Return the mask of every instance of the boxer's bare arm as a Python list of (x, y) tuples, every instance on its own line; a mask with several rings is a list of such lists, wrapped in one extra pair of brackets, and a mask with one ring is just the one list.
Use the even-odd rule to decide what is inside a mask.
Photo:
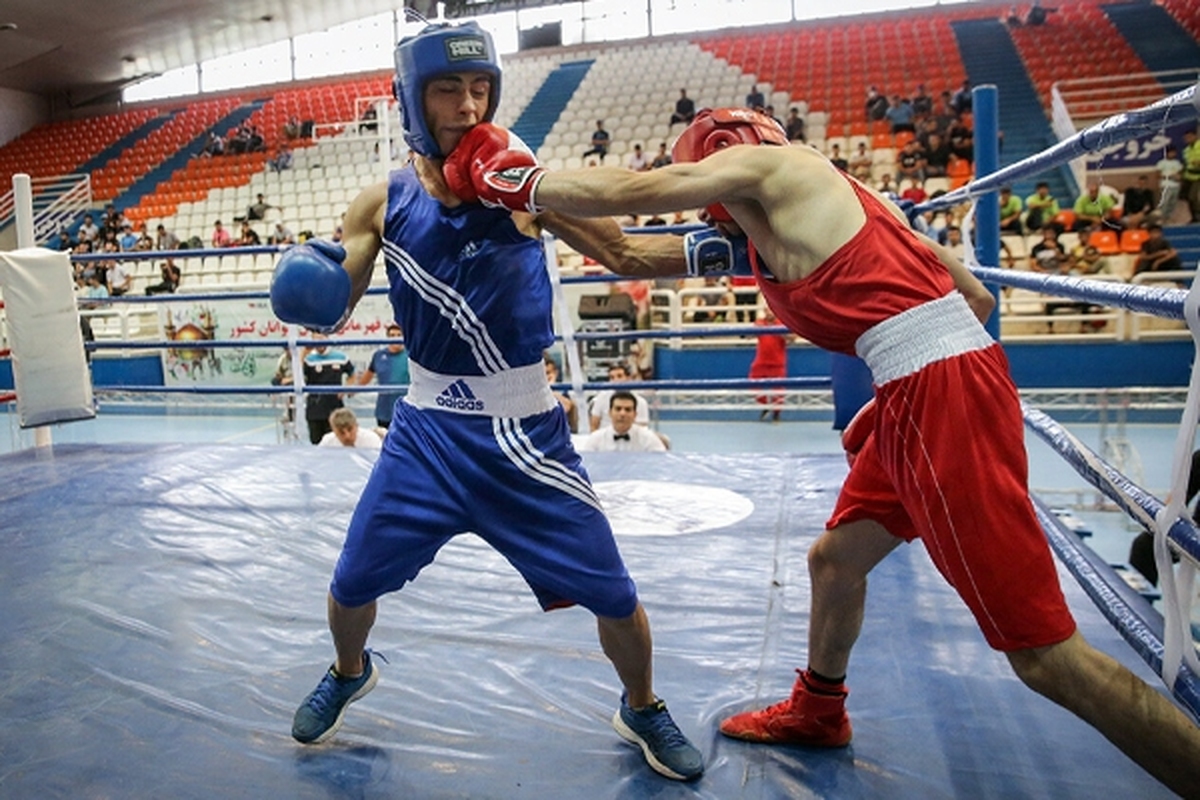
[(599, 167), (547, 172), (538, 185), (534, 201), (539, 205), (564, 213), (582, 216), (610, 216), (628, 213), (640, 214), (659, 213), (703, 207), (715, 202), (727, 203), (754, 202), (758, 188), (773, 169), (774, 159), (761, 157), (766, 148), (734, 147), (718, 152), (700, 162), (675, 164), (645, 173), (616, 167)]
[(351, 203), (344, 217), (342, 244), (348, 254), (343, 264), (351, 279), (352, 289), (349, 305), (352, 309), (362, 297), (369, 285), (376, 257), (382, 244), (382, 221), (387, 195), (387, 183), (381, 182), (364, 189)]
[(617, 222), (610, 218), (597, 218), (587, 219), (567, 216), (553, 212), (544, 212), (536, 218), (542, 226), (578, 252), (595, 260), (617, 274), (633, 278), (675, 277), (685, 274), (686, 266), (682, 237), (666, 234), (644, 234), (626, 235)]
[(995, 297), (966, 267), (949, 249), (920, 233), (915, 234), (925, 244), (930, 247), (949, 271), (956, 287), (964, 296), (975, 315), (983, 322), (987, 321), (995, 307)]

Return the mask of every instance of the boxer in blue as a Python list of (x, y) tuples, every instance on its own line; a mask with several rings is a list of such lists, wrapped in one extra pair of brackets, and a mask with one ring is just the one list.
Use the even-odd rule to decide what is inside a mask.
[(379, 672), (366, 645), (380, 595), (398, 590), (432, 560), (441, 546), (459, 532), (474, 531), (516, 566), (545, 610), (578, 604), (595, 613), (602, 647), (626, 689), (612, 721), (619, 735), (639, 746), (653, 769), (670, 778), (690, 781), (704, 772), (701, 753), (685, 738), (653, 691), (649, 623), (613, 539), (612, 531), (571, 442), (566, 419), (545, 378), (541, 353), (553, 342), (551, 285), (539, 232), (542, 226), (598, 261), (637, 271), (639, 263), (673, 263), (683, 272), (686, 259), (678, 237), (625, 237), (612, 220), (576, 220), (551, 214), (539, 218), (463, 203), (447, 189), (441, 168), (445, 157), (472, 126), (491, 119), (500, 95), (501, 72), (490, 36), (472, 22), (460, 26), (432, 25), (397, 45), (395, 86), (413, 162), (359, 194), (345, 216), (343, 246), (320, 241), (292, 248), (279, 260), (270, 294), (278, 317), (317, 330), (336, 330), (366, 289), (377, 254), (383, 249), (395, 316), (405, 332), (411, 372), (410, 393), (398, 404), (380, 456), (355, 510), (328, 592), (328, 617), (337, 660), (295, 713), (293, 736), (304, 744), (325, 741), (338, 730), (347, 706), (374, 688)]

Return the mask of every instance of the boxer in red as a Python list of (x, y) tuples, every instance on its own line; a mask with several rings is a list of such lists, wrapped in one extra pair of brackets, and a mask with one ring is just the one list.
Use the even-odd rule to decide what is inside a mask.
[[(1028, 500), (1021, 410), (1004, 351), (981, 326), (995, 304), (991, 295), (949, 251), (910, 229), (900, 210), (805, 146), (790, 146), (777, 123), (748, 109), (719, 109), (700, 113), (673, 147), (673, 165), (646, 173), (609, 168), (548, 172), (526, 154), (504, 148), (500, 129), (480, 125), (468, 134), (445, 164), (448, 186), (464, 199), (536, 214), (544, 210), (580, 216), (662, 212), (703, 207), (722, 233), (749, 237), (748, 258), (766, 300), (787, 327), (825, 349), (860, 355), (871, 369), (876, 391), (875, 409), (855, 422), (870, 427), (869, 436), (849, 436), (858, 451), (826, 530), (809, 551), (812, 600), (807, 669), (800, 670), (790, 698), (764, 709), (737, 714), (720, 724), (723, 734), (748, 741), (834, 747), (848, 745), (852, 729), (845, 708), (845, 672), (863, 620), (867, 573), (901, 542), (921, 538), (939, 570), (968, 604), (989, 644), (1005, 654), (1023, 683), (1084, 719), (1165, 785), (1186, 796), (1200, 787), (1200, 730), (1168, 700), (1082, 638), (1065, 603), (1047, 543)], [(720, 240), (708, 240), (688, 267), (729, 266), (736, 258), (704, 257), (721, 249)], [(970, 436), (985, 419), (986, 432)]]

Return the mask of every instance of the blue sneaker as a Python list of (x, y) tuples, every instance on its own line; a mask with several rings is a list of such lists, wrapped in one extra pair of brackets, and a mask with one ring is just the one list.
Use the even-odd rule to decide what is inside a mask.
[(620, 706), (614, 715), (612, 723), (618, 734), (628, 741), (641, 747), (646, 760), (655, 771), (669, 778), (686, 781), (698, 778), (704, 771), (703, 757), (678, 728), (662, 700), (657, 700), (654, 704), (636, 711), (628, 705), (627, 698), (623, 693)]
[(364, 651), (363, 660), (364, 671), (359, 677), (348, 679), (338, 677), (331, 666), (316, 688), (307, 696), (295, 713), (291, 735), (300, 743), (311, 744), (320, 743), (333, 736), (342, 724), (344, 714), (349, 704), (364, 696), (374, 688), (378, 680), (378, 670), (371, 661), (370, 651)]

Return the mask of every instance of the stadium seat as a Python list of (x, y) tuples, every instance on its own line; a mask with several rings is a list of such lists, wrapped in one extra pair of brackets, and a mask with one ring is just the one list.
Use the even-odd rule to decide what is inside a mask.
[(1141, 244), (1147, 239), (1149, 234), (1145, 229), (1140, 228), (1124, 229), (1120, 236), (1119, 248), (1121, 252), (1128, 253), (1136, 253), (1140, 252)]
[(1087, 245), (1094, 247), (1103, 255), (1114, 255), (1121, 252), (1117, 233), (1111, 230), (1098, 230), (1093, 232), (1088, 236)]

